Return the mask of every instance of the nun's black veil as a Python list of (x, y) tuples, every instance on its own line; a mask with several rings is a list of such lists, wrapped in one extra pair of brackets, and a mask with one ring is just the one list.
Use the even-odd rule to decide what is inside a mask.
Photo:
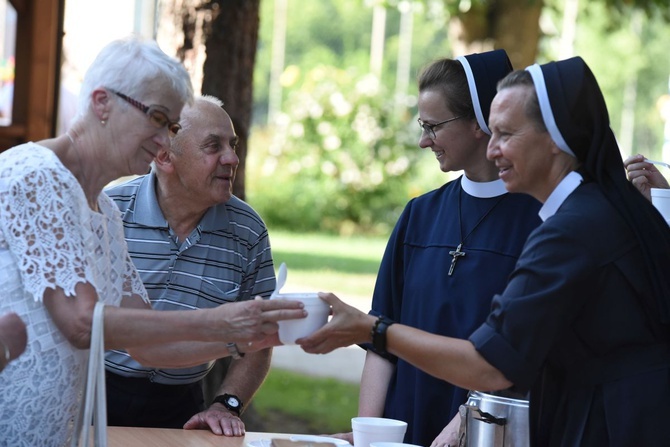
[(601, 185), (607, 198), (633, 230), (641, 246), (653, 293), (656, 298), (656, 308), (663, 323), (670, 325), (670, 231), (668, 225), (660, 214), (646, 198), (627, 181), (620, 151), (610, 126), (607, 108), (596, 79), (587, 65), (579, 56), (565, 60), (546, 64), (540, 66), (556, 124), (569, 148), (573, 151), (581, 164), (580, 171)]
[(491, 135), (488, 125), (491, 103), (497, 92), (497, 86), (498, 82), (514, 69), (505, 50), (501, 49), (491, 51), (482, 53), (475, 53), (464, 56), (460, 56), (456, 58), (463, 66), (467, 79), (474, 110), (475, 116), (481, 129), (487, 134)]

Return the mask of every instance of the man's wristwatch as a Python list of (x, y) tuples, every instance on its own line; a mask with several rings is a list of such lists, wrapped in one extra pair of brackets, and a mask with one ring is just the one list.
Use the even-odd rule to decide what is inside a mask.
[(213, 403), (221, 403), (225, 408), (234, 413), (240, 416), (243, 406), (242, 402), (239, 397), (231, 394), (224, 394), (218, 396), (214, 398)]

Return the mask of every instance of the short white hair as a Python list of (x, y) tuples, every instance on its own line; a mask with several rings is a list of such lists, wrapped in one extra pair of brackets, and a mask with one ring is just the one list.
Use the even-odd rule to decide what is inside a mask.
[(96, 88), (105, 87), (121, 92), (131, 97), (141, 100), (148, 85), (153, 85), (160, 82), (172, 89), (182, 103), (191, 104), (193, 100), (193, 90), (189, 74), (180, 62), (170, 57), (161, 50), (155, 41), (142, 38), (138, 36), (129, 37), (113, 41), (104, 47), (97, 56), (85, 74), (80, 91), (79, 99), (78, 116), (82, 116), (88, 113), (91, 94)]

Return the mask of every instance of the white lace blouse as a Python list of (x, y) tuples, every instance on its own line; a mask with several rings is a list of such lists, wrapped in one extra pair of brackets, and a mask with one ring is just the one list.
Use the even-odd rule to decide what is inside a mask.
[(28, 345), (25, 352), (0, 374), (0, 446), (69, 446), (79, 414), (89, 351), (74, 348), (59, 331), (42, 302), (44, 290), (61, 287), (69, 299), (74, 299), (75, 284), (87, 281), (94, 286), (101, 300), (108, 305), (118, 306), (123, 297), (135, 294), (147, 300), (145, 290), (128, 254), (118, 207), (103, 193), (98, 197), (99, 213), (90, 210), (81, 186), (50, 149), (29, 142), (0, 154), (0, 291), (0, 315), (12, 311), (20, 315), (28, 327)]

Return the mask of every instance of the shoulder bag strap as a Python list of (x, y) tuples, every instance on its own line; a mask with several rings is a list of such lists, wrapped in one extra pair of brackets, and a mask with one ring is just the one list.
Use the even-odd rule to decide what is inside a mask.
[(105, 373), (104, 360), (104, 303), (98, 301), (94, 310), (92, 327), (87, 379), (85, 391), (85, 399), (83, 417), (80, 423), (80, 430), (74, 433), (81, 431), (81, 436), (74, 438), (73, 446), (88, 447), (91, 443), (90, 427), (93, 420), (95, 436), (94, 441), (95, 447), (107, 447), (107, 430)]

